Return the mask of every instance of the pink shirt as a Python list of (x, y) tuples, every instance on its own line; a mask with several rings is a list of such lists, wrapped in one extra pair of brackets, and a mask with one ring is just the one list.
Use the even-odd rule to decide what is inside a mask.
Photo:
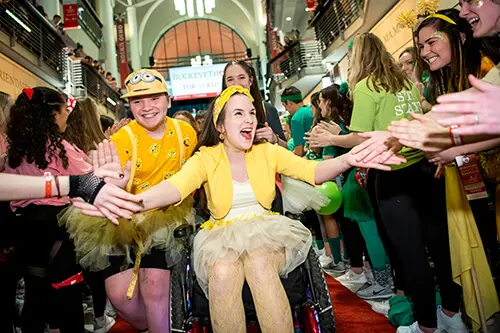
[[(44, 172), (50, 172), (54, 176), (81, 175), (92, 171), (92, 166), (85, 161), (87, 157), (86, 154), (65, 140), (63, 140), (62, 143), (66, 151), (66, 155), (68, 160), (68, 168), (64, 169), (62, 162), (58, 156), (59, 150), (54, 154), (46, 169), (43, 170), (38, 168), (37, 164), (31, 164), (24, 161), (16, 168), (12, 169), (7, 164), (5, 172), (23, 175), (38, 176), (43, 176)], [(11, 201), (11, 207), (14, 212), (18, 208), (26, 207), (31, 204), (42, 205), (62, 206), (70, 203), (69, 197), (64, 197), (60, 198), (48, 198), (27, 200), (15, 201)]]

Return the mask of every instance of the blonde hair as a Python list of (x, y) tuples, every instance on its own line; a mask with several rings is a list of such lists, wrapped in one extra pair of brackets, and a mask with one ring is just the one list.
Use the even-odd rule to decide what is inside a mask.
[(68, 125), (64, 135), (66, 140), (75, 145), (87, 153), (91, 150), (96, 149), (98, 144), (106, 138), (101, 126), (97, 103), (92, 98), (83, 98), (78, 101), (75, 108), (68, 118), (67, 125)]
[(357, 83), (368, 77), (377, 93), (383, 90), (392, 93), (396, 93), (405, 89), (410, 89), (411, 85), (410, 81), (391, 55), (387, 50), (382, 41), (375, 35), (371, 33), (365, 33), (356, 36), (353, 42), (349, 64), (350, 71), (349, 73), (348, 82), (350, 89), (354, 90)]

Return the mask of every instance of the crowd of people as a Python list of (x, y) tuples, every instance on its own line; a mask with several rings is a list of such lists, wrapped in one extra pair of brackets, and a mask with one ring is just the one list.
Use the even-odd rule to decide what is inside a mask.
[[(416, 42), (395, 60), (378, 37), (370, 33), (357, 34), (349, 48), (349, 71), (347, 83), (331, 85), (312, 95), (308, 106), (301, 91), (292, 85), (283, 90), (280, 101), (288, 114), (280, 118), (276, 108), (262, 99), (254, 69), (243, 61), (228, 63), (223, 71), (222, 93), (210, 103), (209, 109), (194, 115), (184, 110), (167, 117), (171, 102), (163, 75), (152, 69), (137, 70), (125, 80), (133, 120), (125, 119), (116, 124), (100, 116), (96, 102), (88, 98), (78, 100), (46, 87), (25, 88), (15, 100), (0, 92), (0, 198), (3, 217), (0, 244), (0, 310), (8, 315), (0, 323), (0, 331), (11, 332), (16, 324), (25, 333), (42, 333), (48, 325), (50, 333), (84, 333), (83, 292), (93, 296), (94, 332), (106, 332), (115, 322), (106, 312), (107, 299), (122, 318), (141, 332), (169, 333), (172, 269), (183, 260), (183, 246), (172, 237), (176, 228), (186, 225), (198, 228), (193, 240), (192, 265), (198, 284), (209, 302), (211, 326), (214, 332), (246, 332), (242, 287), (245, 282), (250, 287), (261, 332), (293, 332), (294, 319), (281, 279), (305, 262), (308, 252), (317, 251), (322, 267), (338, 274), (341, 282), (364, 285), (356, 294), (365, 299), (391, 299), (391, 305), (410, 303), (408, 316), (389, 317), (399, 333), (469, 332), (463, 318), (475, 332), (500, 309), (495, 283), (500, 275), (498, 207), (500, 117), (497, 111), (500, 81), (498, 45), (493, 37), (499, 33), (500, 4), (497, 0), (461, 1), (461, 8), (422, 13), (413, 29)], [(342, 206), (332, 214), (319, 214), (329, 200), (314, 187), (329, 181), (336, 182), (342, 195)], [(24, 303), (20, 319), (15, 312), (16, 286), (21, 277), (24, 283)], [(476, 290), (462, 263), (472, 246)], [(472, 245), (464, 241), (462, 227), (477, 238)], [(289, 212), (299, 205), (301, 212)]]

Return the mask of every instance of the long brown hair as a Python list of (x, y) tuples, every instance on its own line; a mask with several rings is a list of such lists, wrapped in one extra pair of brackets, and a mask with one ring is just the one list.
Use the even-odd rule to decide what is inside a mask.
[(330, 119), (325, 119), (328, 121), (333, 121), (339, 125), (342, 120), (347, 127), (350, 123), (352, 114), (353, 104), (348, 98), (343, 95), (339, 93), (338, 88), (333, 85), (323, 89), (321, 92), (321, 98), (328, 101), (327, 107)]
[(410, 89), (411, 85), (410, 81), (401, 69), (392, 56), (387, 50), (382, 41), (375, 35), (371, 33), (365, 33), (356, 36), (353, 43), (352, 52), (349, 63), (350, 72), (349, 74), (348, 83), (351, 90), (355, 89), (357, 83), (368, 77), (376, 92), (384, 90), (390, 93), (396, 93), (402, 90)]
[(314, 118), (312, 128), (316, 126), (322, 119), (320, 105), (320, 92), (315, 92), (315, 93), (311, 95), (310, 104), (314, 107), (316, 111), (313, 116), (314, 116)]
[(77, 101), (75, 108), (68, 118), (67, 124), (67, 128), (64, 135), (67, 141), (73, 144), (82, 150), (87, 153), (92, 150), (97, 148), (98, 143), (102, 142), (106, 137), (102, 129), (97, 105), (91, 98), (85, 98)]
[[(468, 74), (478, 75), (481, 67), (481, 46), (479, 40), (474, 38), (471, 26), (466, 20), (459, 17), (459, 11), (455, 9), (448, 9), (436, 12), (439, 14), (445, 15), (457, 24), (452, 24), (438, 17), (430, 17), (421, 22), (416, 30), (417, 36), (423, 27), (433, 27), (438, 31), (446, 34), (449, 40), (451, 49), (451, 60), (449, 65), (439, 70), (434, 71), (430, 71), (429, 66), (423, 60), (419, 51), (418, 58), (420, 65), (430, 73), (429, 103), (436, 104), (437, 97), (443, 94), (462, 91), (469, 88)], [(462, 34), (465, 34), (465, 40), (462, 45)]]
[(256, 111), (257, 119), (259, 126), (263, 126), (267, 120), (266, 113), (263, 100), (259, 89), (258, 82), (256, 75), (255, 69), (245, 62), (246, 61), (232, 61), (227, 64), (224, 69), (223, 75), (222, 92), (227, 88), (226, 79), (226, 73), (227, 69), (231, 66), (240, 66), (247, 74), (251, 80), (250, 93), (254, 99), (253, 103)]

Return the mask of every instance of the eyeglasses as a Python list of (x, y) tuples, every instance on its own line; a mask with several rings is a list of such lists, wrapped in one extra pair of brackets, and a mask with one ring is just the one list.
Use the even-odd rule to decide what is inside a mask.
[(159, 82), (163, 83), (163, 80), (160, 78), (151, 73), (145, 72), (141, 73), (138, 73), (131, 78), (126, 82), (125, 83), (126, 85), (131, 84), (137, 84), (142, 81), (146, 83), (150, 83), (155, 81), (156, 80), (161, 81)]

